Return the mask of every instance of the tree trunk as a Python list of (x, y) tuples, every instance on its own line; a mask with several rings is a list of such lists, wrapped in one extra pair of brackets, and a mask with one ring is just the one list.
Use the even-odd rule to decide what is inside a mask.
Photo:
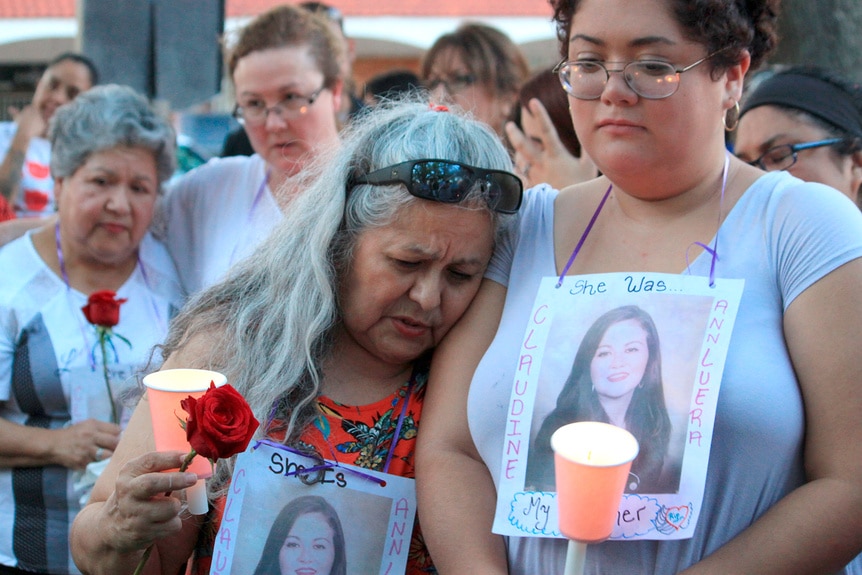
[(862, 82), (862, 0), (782, 0), (782, 5), (779, 26), (780, 39), (776, 50), (770, 57), (768, 64), (811, 64), (830, 69), (852, 79)]

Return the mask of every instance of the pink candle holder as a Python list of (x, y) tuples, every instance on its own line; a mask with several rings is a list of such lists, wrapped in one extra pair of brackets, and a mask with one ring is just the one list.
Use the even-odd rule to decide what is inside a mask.
[(554, 452), (556, 485), (560, 530), (570, 541), (566, 574), (583, 573), (586, 544), (604, 541), (611, 535), (632, 462), (639, 452), (638, 442), (632, 434), (623, 428), (600, 422), (576, 422), (561, 427), (551, 436), (551, 445)]
[[(217, 387), (226, 384), (226, 375), (213, 371), (194, 369), (170, 369), (151, 373), (143, 378), (143, 382), (147, 389), (147, 398), (149, 403), (156, 451), (175, 451), (190, 452), (191, 447), (186, 439), (186, 432), (180, 423), (185, 421), (188, 414), (181, 407), (181, 401), (190, 396), (198, 399), (209, 388), (212, 381)], [(204, 478), (210, 477), (212, 473), (211, 463), (205, 457), (195, 456), (187, 470), (202, 478), (192, 487), (186, 490), (189, 511), (194, 514), (201, 514), (207, 511), (206, 491)]]

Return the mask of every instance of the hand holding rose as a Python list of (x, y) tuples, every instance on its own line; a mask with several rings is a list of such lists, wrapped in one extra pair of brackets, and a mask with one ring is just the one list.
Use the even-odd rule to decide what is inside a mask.
[[(204, 456), (214, 465), (218, 459), (231, 457), (245, 450), (258, 427), (259, 423), (245, 400), (231, 385), (227, 384), (217, 387), (211, 382), (210, 387), (199, 399), (189, 396), (180, 402), (181, 406), (189, 415), (181, 424), (185, 428), (187, 440), (193, 449), (182, 459), (179, 471), (184, 472), (197, 454)], [(142, 573), (154, 548), (154, 543), (147, 547), (133, 574), (138, 575)], [(172, 490), (169, 486), (163, 497), (170, 497)]]
[(209, 389), (199, 400), (190, 396), (181, 402), (182, 408), (189, 414), (186, 423), (186, 431), (187, 439), (195, 452), (213, 462), (218, 459), (230, 457), (245, 450), (259, 425), (245, 399), (228, 383), (218, 388), (212, 382)]
[(197, 474), (170, 470), (178, 469), (186, 455), (179, 452), (151, 452), (126, 462), (121, 469), (116, 481), (114, 492), (110, 495), (103, 509), (106, 514), (105, 520), (111, 524), (114, 535), (111, 542), (113, 547), (121, 553), (133, 553), (152, 545), (156, 540), (180, 531), (182, 527), (182, 502), (177, 497), (165, 494), (191, 487), (198, 479)]

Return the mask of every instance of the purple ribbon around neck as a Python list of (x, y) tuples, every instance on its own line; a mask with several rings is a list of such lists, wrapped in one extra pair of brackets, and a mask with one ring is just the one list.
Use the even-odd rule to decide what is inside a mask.
[(305, 476), (332, 469), (339, 468), (351, 473), (364, 480), (376, 483), (382, 486), (386, 486), (386, 481), (355, 468), (343, 465), (336, 461), (329, 461), (321, 458), (268, 439), (261, 439), (254, 444), (253, 449), (257, 449), (261, 445), (265, 445), (297, 455), (308, 458), (315, 459), (321, 463), (308, 468), (299, 468), (294, 471), (287, 472), (283, 476)]
[(610, 194), (613, 188), (613, 184), (611, 183), (602, 198), (572, 253), (563, 269), (556, 285), (556, 289), (561, 287), (565, 277), (572, 265), (587, 237), (596, 221)]
[[(726, 189), (729, 168), (730, 154), (726, 150), (723, 169), (718, 218), (718, 225), (712, 247), (700, 242), (692, 244), (699, 246), (711, 255), (711, 259), (709, 275), (709, 287), (715, 287), (715, 273), (716, 263), (719, 259), (718, 252), (718, 232), (720, 228)], [(555, 288), (560, 288), (566, 276), (606, 202), (613, 188), (612, 183), (606, 191), (562, 271)], [(686, 249), (686, 270), (690, 267), (688, 251)]]

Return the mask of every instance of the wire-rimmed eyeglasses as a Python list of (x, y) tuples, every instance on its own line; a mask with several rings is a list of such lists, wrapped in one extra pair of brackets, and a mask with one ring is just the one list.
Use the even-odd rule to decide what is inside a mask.
[(287, 94), (280, 102), (268, 108), (263, 100), (252, 100), (242, 105), (237, 104), (233, 111), (233, 115), (241, 125), (261, 125), (265, 123), (270, 112), (274, 113), (281, 119), (291, 115), (305, 115), (327, 85), (323, 85), (308, 96), (304, 96), (296, 94)]
[(678, 90), (681, 74), (694, 68), (723, 50), (718, 50), (683, 68), (679, 68), (665, 61), (653, 60), (639, 60), (626, 63), (622, 69), (610, 70), (606, 66), (612, 62), (603, 62), (591, 60), (576, 60), (562, 61), (553, 69), (558, 75), (561, 83), (566, 92), (577, 99), (592, 100), (600, 98), (612, 72), (620, 72), (629, 88), (639, 96), (648, 99), (661, 99), (669, 97)]
[(455, 74), (446, 78), (440, 77), (429, 79), (426, 83), (427, 89), (432, 92), (436, 90), (439, 86), (443, 86), (446, 93), (450, 95), (455, 95), (459, 93), (477, 82), (477, 77), (472, 74), (469, 73), (465, 74)]
[(772, 147), (768, 149), (758, 158), (747, 163), (767, 171), (777, 171), (786, 170), (795, 165), (798, 159), (797, 153), (800, 151), (822, 147), (831, 146), (844, 142), (844, 138), (831, 138), (816, 141), (794, 144), (786, 144)]

